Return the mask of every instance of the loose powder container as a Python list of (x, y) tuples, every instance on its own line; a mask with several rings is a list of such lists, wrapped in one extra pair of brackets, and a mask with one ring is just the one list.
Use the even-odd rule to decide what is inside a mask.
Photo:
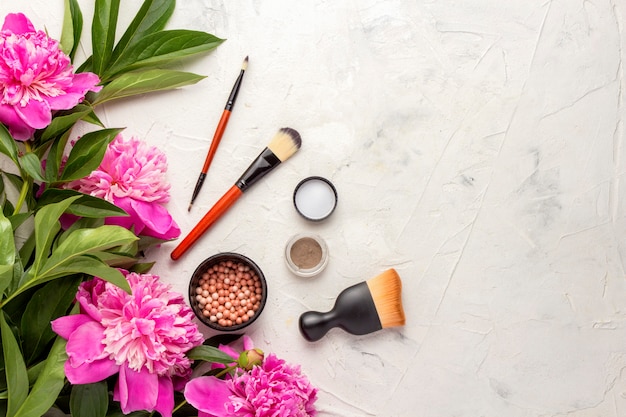
[(317, 176), (314, 176), (303, 179), (296, 187), (294, 193), (293, 199), (296, 210), (305, 218), (312, 221), (320, 221), (328, 217), (335, 209), (337, 202), (337, 193), (335, 188), (330, 181), (322, 177)]
[(328, 262), (328, 249), (325, 241), (315, 234), (297, 234), (289, 240), (285, 248), (285, 258), (287, 266), (294, 274), (304, 277), (311, 277), (319, 273), (325, 268)]

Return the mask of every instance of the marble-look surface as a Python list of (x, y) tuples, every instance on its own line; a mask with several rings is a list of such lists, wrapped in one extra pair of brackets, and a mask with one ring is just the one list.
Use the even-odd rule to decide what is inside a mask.
[[(626, 0), (528, 1), (257, 1), (181, 0), (168, 27), (205, 30), (228, 40), (208, 56), (188, 61), (183, 69), (209, 76), (196, 86), (111, 104), (100, 115), (110, 127), (126, 126), (126, 134), (139, 136), (167, 152), (173, 197), (168, 206), (185, 234), (232, 184), (280, 127), (290, 126), (302, 133), (303, 149), (255, 187), (178, 263), (168, 260), (174, 243), (148, 253), (156, 272), (183, 294), (196, 264), (219, 251), (238, 251), (257, 261), (271, 285), (268, 306), (250, 333), (260, 348), (299, 364), (319, 390), (319, 416), (527, 417), (532, 416), (609, 417), (626, 415), (626, 220), (624, 59), (626, 55)], [(329, 309), (342, 288), (373, 277), (393, 266), (402, 276), (407, 326), (356, 337), (335, 329), (319, 342), (309, 344), (298, 333), (297, 320), (302, 311)], [(290, 200), (296, 182), (311, 174), (331, 178), (339, 193), (339, 207), (329, 219), (316, 225), (299, 218)], [(291, 235), (305, 231), (319, 233), (329, 244), (331, 259), (326, 271), (314, 279), (293, 276), (284, 265), (283, 247)], [(190, 214), (186, 207), (230, 88), (246, 55), (251, 58), (238, 102), (203, 189)], [(62, 0), (24, 0), (0, 3), (0, 12), (23, 11), (53, 36), (60, 34)], [(140, 1), (123, 1), (122, 23), (127, 23)], [(92, 1), (80, 0), (86, 22), (90, 22)]]

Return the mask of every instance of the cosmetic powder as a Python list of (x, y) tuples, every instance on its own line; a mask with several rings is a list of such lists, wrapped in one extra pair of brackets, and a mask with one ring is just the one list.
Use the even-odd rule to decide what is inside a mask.
[(324, 269), (328, 261), (328, 250), (326, 244), (319, 236), (312, 234), (299, 234), (292, 237), (287, 244), (285, 250), (285, 255), (286, 263), (289, 268), (294, 274), (305, 277), (310, 277), (316, 275)]
[(305, 237), (296, 241), (291, 248), (290, 253), (291, 259), (296, 266), (301, 269), (309, 269), (319, 264), (322, 257), (322, 248), (315, 240), (309, 237)]

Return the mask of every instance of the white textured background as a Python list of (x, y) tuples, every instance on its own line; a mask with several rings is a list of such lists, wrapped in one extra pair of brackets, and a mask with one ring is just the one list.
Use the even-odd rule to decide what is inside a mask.
[[(280, 127), (290, 126), (302, 133), (303, 149), (255, 187), (178, 263), (169, 260), (172, 243), (148, 254), (157, 264), (154, 270), (183, 294), (196, 264), (219, 251), (238, 251), (256, 260), (269, 280), (270, 296), (266, 309), (250, 334), (261, 348), (298, 364), (320, 390), (318, 405), (321, 416), (526, 417), (534, 416), (609, 417), (626, 415), (626, 241), (624, 139), (624, 76), (626, 0), (313, 1), (241, 1), (181, 0), (168, 27), (204, 30), (229, 40), (209, 55), (189, 61), (181, 68), (209, 76), (196, 86), (108, 105), (99, 115), (111, 127), (127, 126), (126, 135), (135, 135), (163, 149), (169, 158), (172, 199), (168, 206), (185, 234), (234, 182)], [(297, 319), (306, 309), (328, 310), (341, 289), (374, 276), (394, 266), (402, 277), (407, 326), (356, 337), (335, 329), (319, 342), (309, 344), (298, 334)], [(331, 178), (339, 192), (339, 205), (332, 217), (319, 225), (299, 219), (291, 203), (291, 193), (299, 180), (312, 174)], [(289, 274), (281, 252), (290, 235), (304, 231), (317, 232), (328, 242), (332, 258), (324, 274), (307, 280)], [(250, 61), (238, 102), (203, 189), (191, 213), (186, 212), (189, 198), (228, 94), (246, 54)], [(62, 0), (2, 0), (0, 12), (22, 11), (54, 37), (60, 36)], [(120, 21), (127, 24), (141, 2), (125, 0)], [(93, 1), (80, 0), (88, 28)], [(85, 31), (84, 48), (89, 49), (89, 31)]]

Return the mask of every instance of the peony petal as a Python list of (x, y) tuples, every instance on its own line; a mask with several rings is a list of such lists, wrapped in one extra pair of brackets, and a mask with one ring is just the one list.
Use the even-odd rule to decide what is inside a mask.
[(131, 205), (137, 216), (145, 227), (141, 234), (167, 240), (176, 238), (180, 236), (180, 230), (179, 228), (165, 207), (157, 203), (132, 200)]
[(156, 404), (154, 409), (160, 413), (162, 417), (171, 417), (173, 412), (174, 404), (174, 390), (172, 380), (169, 376), (163, 376), (158, 379), (159, 384), (158, 387), (158, 396)]
[(67, 92), (66, 93), (53, 97), (47, 97), (46, 100), (51, 110), (67, 110), (72, 108), (84, 99), (84, 94)]
[(46, 127), (50, 124), (52, 119), (51, 110), (47, 102), (45, 101), (39, 101), (32, 99), (24, 106), (14, 106), (15, 110), (20, 117), (31, 127), (37, 129), (41, 129)]
[(64, 367), (65, 373), (70, 383), (75, 384), (87, 384), (102, 381), (118, 372), (119, 368), (113, 360), (106, 358), (87, 363), (76, 366), (72, 366), (69, 360), (66, 362)]
[(75, 329), (71, 334), (68, 340), (66, 347), (70, 362), (75, 366), (87, 362), (91, 362), (95, 360), (103, 358), (104, 345), (102, 342), (104, 339), (104, 329), (100, 323), (94, 321), (90, 321)]
[(75, 73), (72, 83), (71, 92), (81, 92), (83, 95), (89, 91), (98, 92), (102, 89), (102, 86), (96, 86), (100, 81), (99, 77), (95, 74), (90, 72)]
[(254, 345), (252, 339), (248, 335), (244, 335), (243, 338), (243, 347), (244, 351), (250, 350), (254, 349)]
[(223, 352), (229, 355), (235, 359), (235, 360), (239, 358), (240, 354), (241, 353), (237, 351), (231, 347), (232, 346), (220, 344), (218, 348)]
[(0, 103), (0, 122), (9, 127), (9, 131), (14, 139), (22, 141), (25, 141), (30, 139), (35, 131), (35, 129), (26, 124), (16, 112), (14, 107), (9, 105)]
[(73, 108), (74, 106), (83, 101), (85, 94), (89, 91), (98, 92), (103, 87), (95, 87), (100, 81), (97, 75), (92, 73), (87, 72), (85, 73), (78, 73), (73, 76), (72, 85), (62, 94), (55, 97), (48, 97), (47, 100), (52, 110), (64, 110)]
[(64, 316), (57, 319), (51, 322), (52, 330), (64, 339), (68, 340), (73, 332), (79, 327), (85, 323), (93, 321), (89, 316), (81, 314), (76, 314), (74, 315)]
[(66, 110), (70, 109), (85, 99), (85, 95), (89, 91), (99, 92), (103, 88), (94, 86), (100, 82), (100, 80), (96, 74), (89, 72), (78, 72), (72, 79), (72, 85), (65, 92), (65, 94), (61, 94), (55, 97), (48, 97), (47, 100), (52, 110)]
[(32, 23), (24, 14), (20, 13), (9, 13), (5, 18), (4, 23), (2, 27), (2, 31), (9, 31), (18, 34), (31, 33), (36, 31)]
[(152, 374), (144, 367), (138, 372), (131, 369), (125, 364), (120, 367), (119, 376), (116, 393), (117, 399), (120, 403), (122, 410), (125, 414), (135, 411), (144, 410), (153, 411), (156, 405), (159, 391), (159, 383), (157, 374)]
[(197, 409), (202, 412), (220, 416), (225, 415), (226, 410), (225, 405), (229, 400), (229, 396), (233, 394), (225, 381), (211, 376), (206, 376), (193, 379), (186, 385), (184, 393), (185, 399), (193, 406)]
[(88, 315), (95, 321), (100, 322), (102, 321), (102, 314), (98, 305), (96, 305), (99, 295), (105, 290), (106, 286), (105, 282), (97, 277), (80, 284), (77, 292), (76, 299), (79, 303), (81, 309), (81, 313)]
[(129, 230), (134, 227), (134, 233), (139, 234), (144, 228), (143, 224), (140, 225), (141, 221), (137, 215), (134, 211), (131, 203), (132, 199), (128, 197), (113, 197), (113, 203), (118, 207), (124, 210), (129, 216), (124, 216), (106, 217), (106, 224), (111, 225), (117, 225), (129, 229)]

